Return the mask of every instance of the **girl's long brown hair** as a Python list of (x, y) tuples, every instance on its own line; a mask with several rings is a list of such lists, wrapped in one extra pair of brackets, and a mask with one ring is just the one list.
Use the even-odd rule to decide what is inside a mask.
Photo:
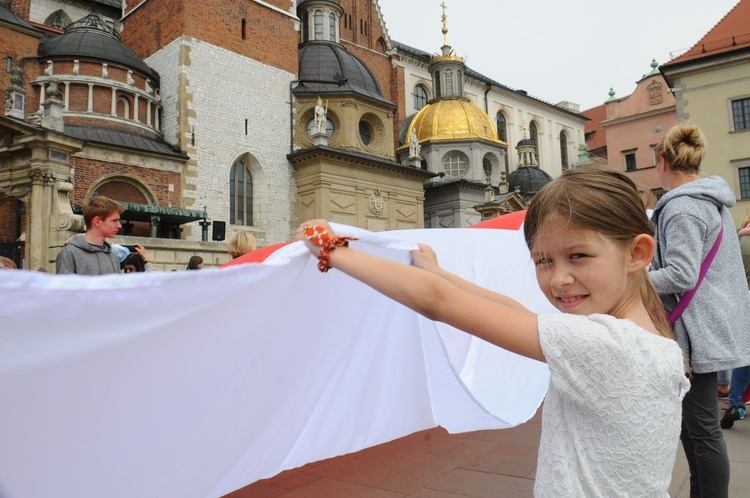
[[(524, 233), (527, 245), (531, 249), (543, 224), (554, 215), (567, 222), (568, 226), (595, 231), (623, 245), (628, 245), (640, 234), (654, 235), (654, 229), (647, 216), (645, 206), (634, 182), (624, 173), (607, 166), (583, 166), (578, 168), (565, 171), (560, 177), (543, 187), (532, 199), (525, 218)], [(667, 320), (663, 305), (650, 279), (648, 271), (644, 269), (634, 276), (640, 297), (660, 335), (670, 338), (674, 337)]]

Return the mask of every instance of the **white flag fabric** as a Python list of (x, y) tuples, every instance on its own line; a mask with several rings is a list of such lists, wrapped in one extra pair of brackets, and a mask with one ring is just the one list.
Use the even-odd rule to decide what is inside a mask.
[[(546, 392), (549, 376), (546, 365), (505, 351), (447, 326), (426, 319), (334, 269), (322, 275), (302, 242), (293, 243), (275, 252), (263, 263), (194, 271), (144, 273), (100, 276), (52, 275), (29, 271), (0, 270), (0, 498), (48, 498), (219, 497), (255, 481), (310, 462), (352, 452), (439, 425), (452, 432), (505, 428), (525, 422), (536, 412)], [(521, 234), (515, 230), (438, 229), (398, 231), (376, 234), (344, 225), (335, 225), (338, 233), (360, 237), (353, 247), (408, 264), (416, 240), (433, 246), (443, 267), (483, 286), (506, 293), (537, 312), (552, 310), (539, 290)]]

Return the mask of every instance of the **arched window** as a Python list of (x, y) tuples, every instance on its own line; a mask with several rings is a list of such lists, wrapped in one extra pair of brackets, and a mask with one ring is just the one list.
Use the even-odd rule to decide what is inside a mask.
[(57, 10), (48, 16), (46, 20), (45, 19), (45, 24), (61, 29), (62, 29), (72, 22), (69, 16), (62, 10)]
[(305, 11), (303, 14), (302, 19), (302, 41), (304, 42), (309, 41), (309, 12)]
[(329, 40), (334, 42), (338, 39), (336, 37), (337, 25), (336, 18), (335, 14), (332, 12), (330, 13), (329, 14)]
[(239, 159), (231, 166), (229, 177), (230, 224), (250, 226), (253, 224), (253, 186), (252, 177), (249, 166), (244, 159)]
[(567, 136), (565, 132), (561, 130), (560, 137), (560, 149), (561, 159), (562, 171), (569, 169), (569, 165), (567, 141)]
[(441, 89), (440, 78), (441, 76), (439, 71), (434, 72), (434, 79), (435, 97), (439, 99), (442, 95)]
[(126, 119), (130, 119), (130, 104), (129, 100), (125, 97), (119, 97), (116, 102), (116, 112), (117, 116)]
[(538, 131), (536, 123), (532, 121), (529, 126), (529, 137), (532, 141), (538, 145)]
[(457, 71), (457, 95), (462, 97), (463, 93), (463, 74), (461, 70)]
[(418, 110), (425, 106), (427, 102), (427, 93), (423, 85), (417, 84), (414, 88), (413, 95), (414, 101), (414, 109)]
[(500, 140), (507, 143), (508, 142), (507, 131), (507, 122), (505, 117), (502, 112), (498, 112), (496, 118), (496, 123), (498, 138)]
[(465, 156), (459, 152), (455, 151), (448, 154), (443, 161), (443, 166), (446, 173), (453, 176), (462, 176), (466, 171), (468, 162)]
[(377, 51), (382, 52), (380, 53), (386, 54), (388, 50), (387, 47), (386, 43), (383, 37), (379, 37), (376, 43), (377, 49)]
[(450, 69), (446, 69), (445, 73), (445, 95), (449, 97), (454, 95), (454, 90), (453, 71)]
[(323, 40), (323, 12), (320, 10), (316, 10), (314, 14), (314, 40)]

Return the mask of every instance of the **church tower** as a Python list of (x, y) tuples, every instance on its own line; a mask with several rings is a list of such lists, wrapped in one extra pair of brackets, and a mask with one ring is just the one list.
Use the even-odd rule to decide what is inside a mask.
[(501, 180), (500, 164), (503, 164), (508, 144), (498, 139), (494, 124), (485, 111), (464, 96), (464, 79), (466, 67), (463, 59), (456, 55), (447, 38), (447, 17), (443, 3), (442, 30), (444, 41), (440, 54), (431, 58), (428, 69), (432, 77), (434, 98), (418, 111), (407, 124), (404, 143), (398, 150), (402, 163), (411, 161), (415, 146), (410, 144), (412, 136), (418, 144), (418, 150), (424, 161), (422, 167), (436, 176), (427, 183), (425, 189), (425, 226), (433, 228), (465, 227), (480, 221), (480, 215), (473, 207), (484, 202), (486, 187), (497, 186)]
[[(384, 95), (382, 88), (389, 88), (389, 73), (381, 74), (384, 85), (365, 61), (353, 52), (360, 50), (358, 43), (370, 43), (366, 35), (373, 27), (364, 20), (373, 17), (359, 11), (361, 32), (348, 29), (343, 30), (357, 43), (348, 42), (341, 37), (341, 21), (351, 26), (352, 15), (344, 10), (337, 0), (301, 0), (297, 2), (298, 15), (301, 21), (298, 80), (293, 83), (296, 124), (294, 128), (294, 151), (288, 158), (294, 166), (298, 192), (297, 209), (301, 220), (321, 217), (375, 231), (403, 228), (421, 228), (423, 224), (423, 182), (432, 175), (422, 169), (395, 162), (393, 125), (396, 105)], [(374, 59), (376, 63), (387, 60), (384, 54)], [(376, 9), (376, 2), (372, 2), (370, 9)], [(386, 48), (382, 40), (380, 49)]]

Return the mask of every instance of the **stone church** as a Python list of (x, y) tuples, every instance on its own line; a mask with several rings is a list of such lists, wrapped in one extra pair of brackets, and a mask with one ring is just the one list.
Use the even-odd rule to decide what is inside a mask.
[[(0, 251), (26, 268), (54, 270), (54, 260), (63, 244), (85, 228), (78, 210), (85, 198), (100, 193), (124, 203), (122, 240), (145, 244), (159, 269), (179, 269), (195, 253), (214, 266), (228, 259), (222, 241), (235, 231), (248, 231), (263, 245), (289, 240), (298, 222), (315, 216), (374, 230), (471, 225), (484, 216), (474, 206), (509, 196), (507, 179), (516, 168), (525, 166), (511, 144), (520, 142), (528, 128), (541, 168), (553, 176), (574, 165), (573, 153), (583, 141), (583, 118), (574, 104), (552, 104), (507, 87), (468, 68), (447, 43), (447, 18), (443, 10), (444, 46), (434, 55), (391, 40), (377, 0), (64, 0), (15, 0), (0, 2), (0, 46), (7, 66), (0, 76), (4, 96), (0, 130)], [(489, 215), (520, 208), (513, 203), (495, 208)]]

